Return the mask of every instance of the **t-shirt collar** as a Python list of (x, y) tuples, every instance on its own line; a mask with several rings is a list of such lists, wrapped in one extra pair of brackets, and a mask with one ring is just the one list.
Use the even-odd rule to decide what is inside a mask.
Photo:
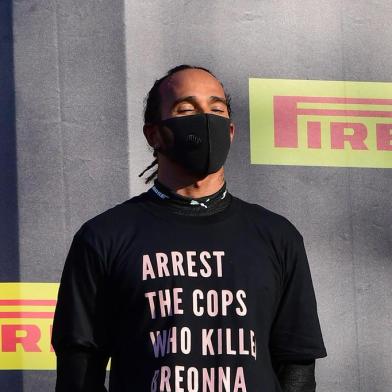
[(198, 207), (198, 209), (207, 209), (211, 207), (221, 203), (226, 197), (228, 192), (227, 189), (226, 180), (220, 189), (216, 192), (210, 195), (198, 198), (194, 198), (180, 195), (163, 184), (157, 179), (155, 179), (153, 187), (149, 189), (158, 197), (163, 200), (167, 200), (167, 204), (181, 208), (181, 206), (186, 207), (184, 208), (191, 206)]

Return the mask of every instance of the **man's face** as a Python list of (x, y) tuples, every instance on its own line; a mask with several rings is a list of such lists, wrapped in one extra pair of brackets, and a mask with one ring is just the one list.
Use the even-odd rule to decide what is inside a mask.
[[(206, 71), (198, 69), (188, 69), (177, 72), (163, 81), (159, 89), (161, 105), (160, 112), (162, 121), (174, 117), (186, 116), (200, 114), (212, 114), (228, 118), (229, 116), (224, 90), (220, 82), (214, 77)], [(159, 151), (164, 151), (172, 147), (174, 140), (172, 131), (167, 127), (156, 124), (144, 124), (144, 132), (149, 144)], [(161, 153), (159, 156), (159, 166), (162, 171), (172, 171), (180, 165), (175, 161)], [(232, 141), (234, 134), (234, 124), (230, 123), (230, 140)], [(222, 172), (223, 166), (219, 171)]]
[(229, 117), (224, 91), (222, 86), (219, 81), (206, 71), (198, 69), (187, 69), (176, 73), (165, 80), (160, 87), (161, 103), (161, 119), (163, 120), (172, 117), (189, 115), (203, 113), (209, 113), (226, 117)]
[[(159, 90), (161, 98), (161, 119), (164, 120), (168, 118), (182, 116), (204, 113), (209, 113), (229, 118), (229, 115), (224, 91), (220, 82), (214, 77), (206, 71), (198, 69), (186, 69), (176, 73), (164, 80)], [(157, 126), (152, 136), (154, 140), (153, 143), (162, 147), (165, 147), (172, 144), (172, 136), (164, 127), (159, 133)], [(232, 141), (234, 134), (234, 124), (230, 124), (230, 140)]]

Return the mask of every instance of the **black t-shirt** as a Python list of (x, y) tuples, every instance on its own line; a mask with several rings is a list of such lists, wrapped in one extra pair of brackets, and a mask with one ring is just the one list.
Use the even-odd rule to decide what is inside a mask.
[(316, 300), (302, 235), (286, 218), (255, 204), (251, 204), (232, 196), (228, 208), (213, 215), (201, 216), (177, 215), (165, 207), (165, 202), (146, 192), (108, 210), (84, 223), (75, 235), (66, 260), (60, 286), (53, 328), (52, 343), (57, 352), (68, 346), (81, 346), (111, 357), (109, 392), (144, 391), (197, 391), (276, 392), (281, 391), (271, 360), (301, 360), (326, 357), (327, 353), (324, 345), (318, 317)]

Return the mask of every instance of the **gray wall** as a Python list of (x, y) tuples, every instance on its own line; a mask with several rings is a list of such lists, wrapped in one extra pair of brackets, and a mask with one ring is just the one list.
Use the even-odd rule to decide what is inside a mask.
[[(128, 169), (128, 149), (124, 31), (123, 1), (83, 1), (65, 0), (59, 1), (43, 0), (15, 1), (13, 3), (13, 52), (15, 88), (14, 92), (16, 115), (17, 196), (13, 203), (18, 209), (19, 238), (17, 244), (19, 255), (19, 266), (14, 257), (14, 268), (18, 271), (20, 282), (58, 282), (72, 236), (84, 221), (96, 214), (129, 197)], [(0, 372), (0, 390), (22, 391), (38, 391), (54, 391), (55, 372), (25, 371)], [(9, 272), (4, 276), (2, 270), (1, 281), (17, 281)], [(13, 240), (10, 235), (4, 242)]]
[[(146, 189), (138, 174), (152, 159), (142, 134), (142, 101), (154, 80), (175, 64), (188, 63), (203, 65), (217, 74), (231, 94), (237, 131), (225, 170), (229, 189), (236, 195), (287, 216), (303, 234), (308, 253), (328, 357), (317, 361), (316, 375), (319, 392), (389, 392), (392, 384), (392, 303), (391, 227), (392, 173), (390, 169), (373, 169), (250, 165), (248, 87), (248, 77), (337, 80), (391, 81), (392, 3), (388, 1), (308, 0), (276, 1), (165, 1), (73, 0), (13, 0), (13, 56), (8, 56), (8, 64), (14, 71), (4, 96), (11, 100), (15, 97), (16, 118), (7, 120), (7, 143), (15, 162), (0, 162), (10, 175), (0, 182), (2, 189), (9, 186), (10, 210), (0, 204), (0, 213), (16, 223), (5, 237), (4, 244), (14, 263), (2, 259), (1, 281), (58, 281), (72, 234), (88, 218)], [(0, 372), (0, 389), (19, 391), (54, 390), (54, 372)], [(1, 54), (10, 52), (10, 34), (1, 36)], [(9, 10), (1, 2), (2, 21)]]
[(392, 255), (391, 227), (392, 169), (373, 169), (250, 165), (248, 77), (299, 79), (370, 81), (392, 81), (392, 24), (392, 3), (388, 1), (353, 1), (345, 0), (219, 1), (130, 1), (126, 2), (126, 18), (128, 89), (128, 112), (132, 159), (130, 163), (131, 194), (135, 194), (146, 188), (136, 175), (152, 160), (142, 136), (142, 99), (156, 78), (172, 66), (183, 63), (198, 64), (211, 69), (222, 81), (231, 94), (237, 131), (226, 167), (226, 176), (229, 188), (237, 196), (260, 204), (289, 218), (304, 235), (317, 297), (320, 321), (329, 357), (316, 361), (316, 379), (319, 392), (390, 392), (392, 383)]

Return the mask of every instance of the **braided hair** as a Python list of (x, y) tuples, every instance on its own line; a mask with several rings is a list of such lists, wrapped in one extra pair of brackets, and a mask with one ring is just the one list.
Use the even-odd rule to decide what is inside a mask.
[[(159, 89), (163, 81), (167, 78), (180, 71), (188, 69), (197, 69), (202, 70), (207, 72), (215, 78), (217, 77), (209, 70), (203, 67), (198, 66), (194, 66), (183, 64), (170, 69), (162, 78), (156, 80), (153, 85), (151, 89), (147, 95), (145, 100), (144, 119), (145, 124), (149, 123), (153, 123), (161, 120), (161, 97)], [(153, 153), (154, 159), (151, 164), (146, 167), (139, 175), (139, 177), (143, 176), (145, 172), (151, 169), (158, 164), (157, 153), (155, 149)], [(223, 84), (220, 82), (223, 88), (227, 105), (229, 117), (232, 113), (230, 103), (231, 99), (229, 94), (225, 90)], [(145, 183), (147, 184), (157, 176), (158, 170), (156, 169), (145, 179)]]

